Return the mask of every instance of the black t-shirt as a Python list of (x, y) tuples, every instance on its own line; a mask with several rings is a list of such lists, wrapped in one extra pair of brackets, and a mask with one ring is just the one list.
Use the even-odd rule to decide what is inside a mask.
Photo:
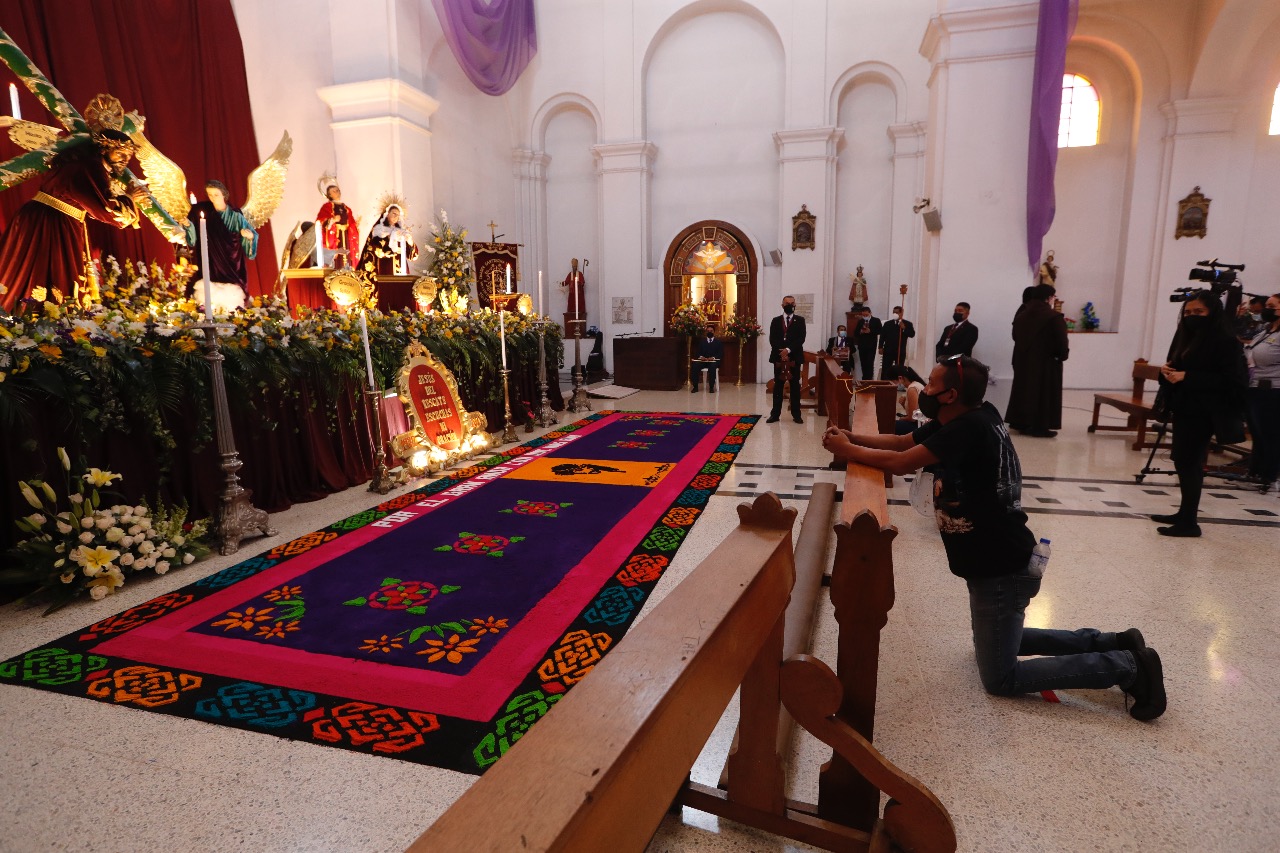
[(922, 444), (941, 460), (935, 468), (934, 500), (935, 514), (952, 573), (967, 580), (1019, 573), (1026, 568), (1036, 541), (1027, 526), (1027, 517), (1020, 505), (1022, 479), (1019, 461), (1001, 416), (989, 402), (944, 424), (934, 420), (913, 433), (916, 444)]

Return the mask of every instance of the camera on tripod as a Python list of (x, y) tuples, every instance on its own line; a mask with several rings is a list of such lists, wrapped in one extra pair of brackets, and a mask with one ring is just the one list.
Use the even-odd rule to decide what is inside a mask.
[(1242, 285), (1236, 283), (1238, 274), (1246, 269), (1244, 264), (1224, 264), (1215, 259), (1198, 262), (1195, 268), (1189, 271), (1188, 280), (1203, 282), (1208, 286), (1196, 286), (1177, 288), (1170, 296), (1170, 302), (1186, 302), (1195, 292), (1208, 289), (1219, 295), (1230, 290), (1235, 292), (1231, 294), (1238, 305)]

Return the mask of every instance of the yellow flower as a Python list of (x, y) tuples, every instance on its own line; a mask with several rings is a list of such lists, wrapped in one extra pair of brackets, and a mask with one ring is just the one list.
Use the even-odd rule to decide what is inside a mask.
[(38, 350), (46, 355), (51, 360), (55, 361), (60, 359), (62, 355), (60, 348), (52, 344), (43, 344), (38, 347)]
[(174, 341), (173, 346), (174, 348), (187, 353), (191, 352), (197, 349), (197, 345), (195, 341), (189, 337), (181, 337)]
[(19, 488), (23, 497), (32, 508), (42, 509), (43, 505), (33, 490), (24, 482), (19, 482)]
[(93, 346), (92, 350), (97, 357), (105, 357), (106, 353), (106, 348), (99, 346)]
[(88, 331), (82, 327), (77, 326), (72, 330), (71, 335), (72, 338), (78, 341), (82, 340), (86, 340), (90, 337)]
[(111, 565), (113, 561), (119, 557), (120, 552), (112, 549), (108, 549), (102, 546), (97, 546), (92, 549), (82, 546), (70, 554), (71, 559), (83, 567), (86, 575), (93, 577)]
[(120, 478), (120, 475), (94, 467), (89, 469), (83, 476), (84, 481), (96, 487), (102, 487), (110, 485), (113, 481)]

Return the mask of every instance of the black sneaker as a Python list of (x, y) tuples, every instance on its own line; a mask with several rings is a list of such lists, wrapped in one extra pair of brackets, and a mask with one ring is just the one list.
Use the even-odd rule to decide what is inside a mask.
[(1176, 513), (1172, 514), (1154, 514), (1150, 516), (1151, 520), (1160, 524), (1171, 525), (1177, 524), (1181, 519), (1180, 515)]
[(1124, 692), (1133, 698), (1133, 704), (1129, 709), (1130, 716), (1141, 721), (1151, 721), (1162, 715), (1167, 708), (1167, 698), (1164, 684), (1162, 664), (1159, 656), (1155, 649), (1147, 647), (1133, 652), (1137, 668), (1134, 682), (1128, 688), (1124, 688)]
[(1202, 533), (1200, 526), (1194, 523), (1188, 524), (1179, 522), (1167, 527), (1161, 527), (1157, 528), (1157, 532), (1161, 535), (1172, 537), (1191, 538), (1201, 537)]
[(1117, 650), (1123, 650), (1132, 652), (1136, 654), (1139, 650), (1147, 648), (1143, 635), (1139, 629), (1135, 628), (1131, 628), (1121, 632), (1116, 632), (1116, 644)]

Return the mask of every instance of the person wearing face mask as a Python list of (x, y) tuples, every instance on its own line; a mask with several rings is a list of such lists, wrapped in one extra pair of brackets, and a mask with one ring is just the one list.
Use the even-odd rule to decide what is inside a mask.
[(803, 423), (800, 407), (800, 371), (804, 359), (803, 346), (806, 336), (805, 319), (795, 313), (795, 298), (789, 294), (782, 299), (782, 314), (773, 318), (770, 325), (769, 339), (771, 350), (769, 361), (774, 365), (774, 385), (772, 411), (766, 423), (779, 422), (782, 404), (784, 382), (789, 383), (790, 407), (793, 420), (797, 423)]
[(851, 357), (851, 346), (845, 325), (841, 324), (837, 329), (835, 336), (829, 338), (825, 351), (829, 355), (836, 356), (844, 372), (851, 373), (852, 364)]
[(707, 375), (708, 390), (713, 393), (716, 391), (718, 369), (724, 359), (724, 342), (716, 338), (714, 323), (707, 323), (703, 336), (698, 339), (695, 355), (691, 362), (691, 392), (697, 392), (701, 375), (705, 369)]
[(1063, 364), (1070, 354), (1065, 318), (1051, 307), (1056, 289), (1050, 284), (1040, 284), (1029, 289), (1033, 292), (1014, 316), (1013, 327), (1014, 348), (1012, 360), (1013, 378), (1005, 419), (1009, 427), (1030, 436), (1052, 438), (1061, 426)]
[(972, 356), (972, 352), (978, 338), (978, 329), (968, 321), (971, 306), (966, 302), (958, 302), (952, 316), (953, 324), (944, 329), (935, 347), (935, 354), (938, 361), (957, 355)]
[(912, 367), (895, 365), (885, 369), (883, 379), (897, 382), (897, 399), (895, 429), (898, 434), (908, 433), (928, 420), (919, 409), (919, 397), (927, 382)]
[(1259, 312), (1262, 328), (1245, 348), (1248, 362), (1249, 380), (1248, 398), (1252, 441), (1252, 452), (1249, 476), (1266, 490), (1280, 477), (1280, 293), (1268, 297)]
[(1166, 364), (1161, 369), (1159, 381), (1173, 429), (1171, 455), (1179, 481), (1180, 507), (1176, 513), (1152, 515), (1151, 520), (1167, 525), (1157, 529), (1162, 536), (1197, 537), (1202, 533), (1196, 519), (1204, 478), (1204, 467), (1211, 440), (1216, 436), (1219, 443), (1228, 444), (1244, 440), (1243, 413), (1247, 375), (1241, 345), (1228, 328), (1220, 299), (1212, 290), (1194, 292), (1184, 305), (1182, 317), (1172, 342)]
[(951, 572), (967, 582), (975, 654), (982, 685), (992, 695), (1007, 696), (1061, 689), (1102, 689), (1117, 686), (1134, 700), (1129, 714), (1146, 722), (1162, 715), (1167, 704), (1161, 659), (1136, 627), (1119, 632), (1104, 632), (1090, 628), (1069, 631), (1024, 627), (1025, 609), (1041, 588), (1043, 569), (1032, 564), (1032, 550), (1036, 542), (1020, 504), (1022, 477), (1018, 456), (998, 411), (984, 400), (989, 370), (982, 362), (958, 355), (935, 366), (919, 399), (920, 410), (933, 421), (906, 435), (858, 434), (832, 427), (824, 434), (823, 446), (839, 458), (895, 474), (906, 474), (931, 465), (934, 472), (934, 511)]
[(904, 320), (903, 311), (901, 306), (893, 308), (893, 317), (882, 325), (880, 340), (880, 350), (882, 357), (882, 378), (888, 378), (889, 368), (904, 363), (906, 351), (906, 341), (915, 336), (915, 330), (912, 322)]
[(1247, 302), (1242, 302), (1238, 307), (1233, 329), (1238, 339), (1244, 344), (1248, 344), (1267, 324), (1262, 321), (1261, 314), (1267, 300), (1266, 296), (1252, 295)]

